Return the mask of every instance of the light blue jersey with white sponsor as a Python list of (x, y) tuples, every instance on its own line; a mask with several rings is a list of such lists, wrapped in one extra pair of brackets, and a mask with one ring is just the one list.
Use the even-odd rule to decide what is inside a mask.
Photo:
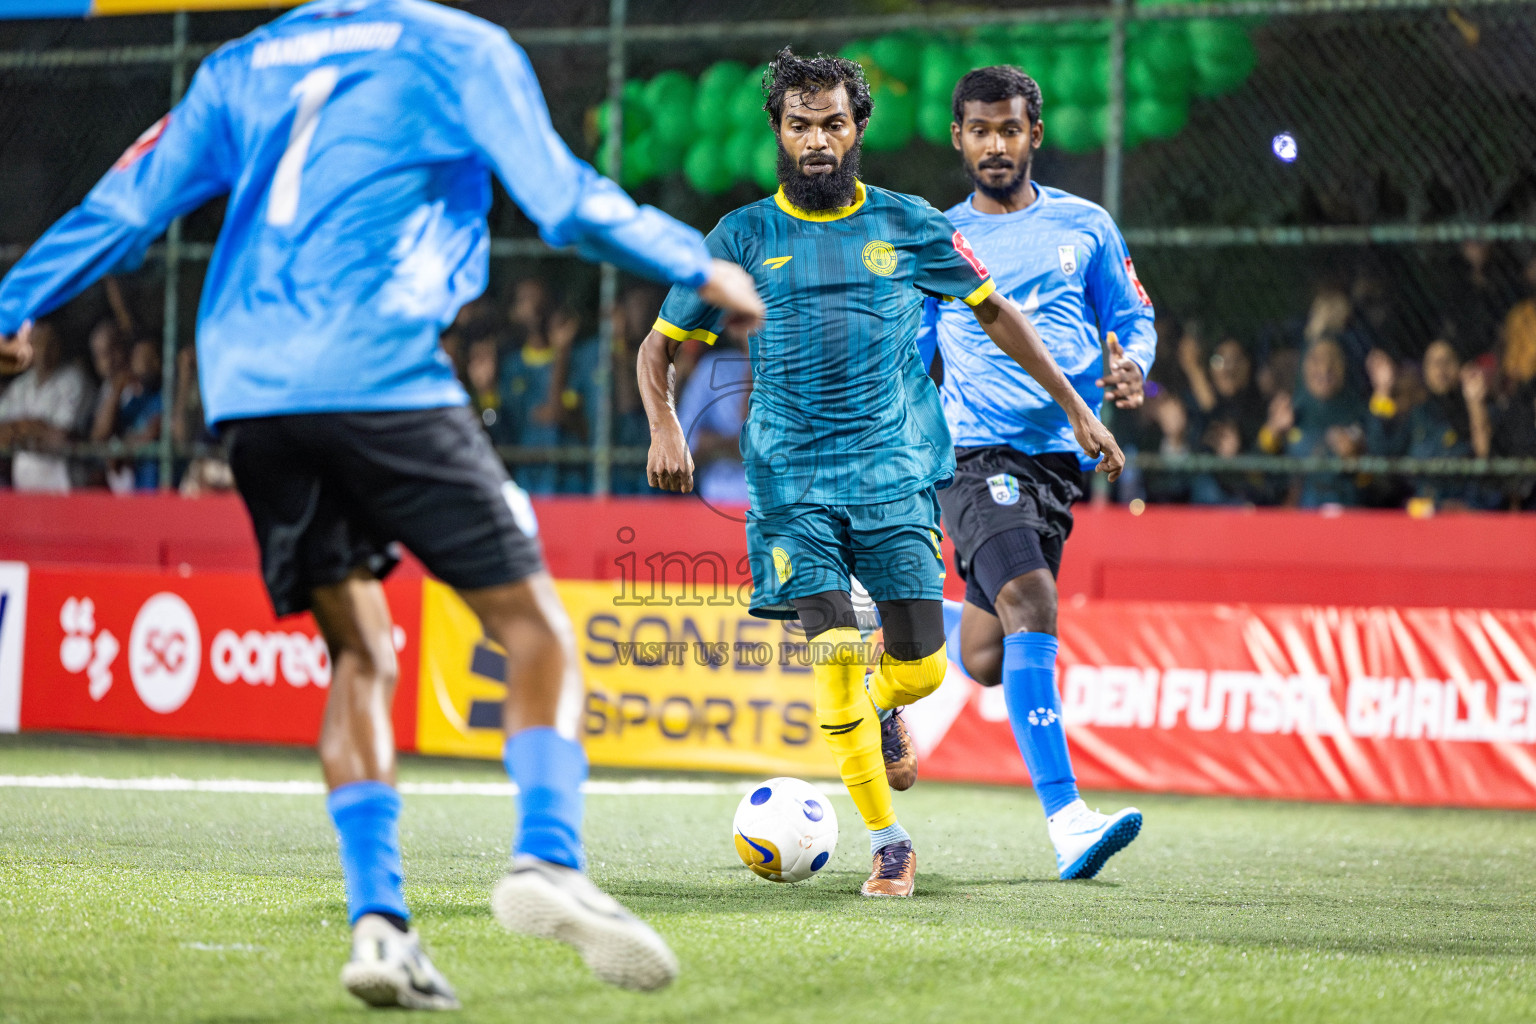
[(483, 293), (488, 276), (490, 175), (493, 171), (548, 242), (668, 283), (699, 287), (706, 279), (710, 260), (700, 233), (632, 199), (573, 155), (554, 131), (531, 64), (504, 31), (476, 17), (424, 0), (318, 0), (222, 48), (202, 63), (183, 102), (139, 139), (76, 209), (57, 222), (0, 283), (0, 334), (13, 334), (24, 321), (58, 307), (104, 273), (136, 263), (173, 218), (227, 192), (230, 201), (207, 274), (197, 323), (201, 382), (208, 422), (278, 414), (430, 408), (468, 401), (437, 341), (461, 305)]
[[(1125, 352), (1147, 374), (1156, 348), (1152, 303), (1139, 282), (1121, 234), (1106, 211), (1098, 205), (1057, 189), (1035, 184), (1036, 200), (1020, 211), (996, 215), (979, 213), (968, 198), (945, 212), (993, 276), (998, 292), (1022, 308), (1072, 386), (1097, 413), (1104, 395), (1094, 382), (1102, 376), (1102, 337), (1115, 331)], [(943, 359), (941, 402), (956, 447), (1006, 446), (1030, 455), (1058, 452), (1075, 452), (1086, 469), (1095, 462), (1084, 458), (1065, 413), (1042, 387), (989, 339), (969, 309), (960, 303), (928, 300), (918, 344), (926, 366), (936, 345)]]

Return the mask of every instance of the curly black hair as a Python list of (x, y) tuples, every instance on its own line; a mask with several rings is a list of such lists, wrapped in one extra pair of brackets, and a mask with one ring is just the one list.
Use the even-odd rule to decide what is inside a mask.
[(953, 93), (952, 108), (955, 123), (964, 123), (964, 103), (972, 101), (987, 103), (999, 102), (1016, 97), (1023, 97), (1029, 122), (1032, 126), (1039, 121), (1042, 102), (1041, 90), (1036, 82), (1022, 70), (1010, 65), (998, 65), (971, 70), (958, 81)]
[(821, 53), (811, 57), (799, 57), (787, 46), (777, 54), (764, 73), (763, 86), (766, 96), (764, 107), (775, 129), (781, 121), (785, 95), (791, 90), (813, 94), (834, 89), (840, 84), (845, 86), (855, 122), (861, 132), (871, 116), (873, 103), (862, 66), (854, 61)]

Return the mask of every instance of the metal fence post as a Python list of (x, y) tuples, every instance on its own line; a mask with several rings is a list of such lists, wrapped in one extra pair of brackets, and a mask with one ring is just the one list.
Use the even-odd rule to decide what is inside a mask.
[[(612, 369), (615, 346), (622, 340), (615, 336), (615, 321), (618, 293), (618, 270), (613, 264), (604, 263), (600, 270), (598, 358), (595, 369), (595, 389), (599, 397), (594, 421), (592, 494), (605, 497), (610, 491), (613, 455), (612, 423), (613, 383)], [(622, 172), (623, 111), (622, 106), (626, 67), (625, 25), (627, 18), (627, 0), (610, 0), (610, 30), (608, 50), (608, 73), (609, 129), (604, 145), (608, 174), (617, 182)]]
[[(1108, 96), (1105, 133), (1102, 206), (1118, 222), (1121, 210), (1125, 101), (1125, 45), (1129, 0), (1112, 0), (1109, 22)], [(1104, 502), (1110, 498), (1110, 485), (1106, 476), (1096, 473), (1093, 477), (1092, 493), (1095, 501)], [(1115, 415), (1113, 403), (1105, 401), (1100, 416), (1105, 425), (1112, 428)]]
[[(173, 488), (174, 452), (173, 427), (179, 318), (179, 272), (182, 255), (182, 219), (176, 218), (169, 227), (166, 239), (164, 291), (164, 320), (162, 344), (161, 425), (158, 484), (159, 491), (167, 491)], [(185, 91), (188, 35), (188, 13), (180, 10), (175, 14), (173, 22), (173, 55), (171, 65), (170, 107), (174, 108), (180, 101)]]

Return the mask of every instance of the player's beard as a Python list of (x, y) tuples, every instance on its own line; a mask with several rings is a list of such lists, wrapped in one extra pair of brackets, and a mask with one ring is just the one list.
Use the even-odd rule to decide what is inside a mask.
[[(856, 194), (855, 180), (858, 174), (862, 142), (858, 142), (847, 151), (831, 172), (806, 174), (801, 169), (807, 158), (797, 162), (778, 140), (777, 176), (789, 201), (797, 208), (808, 211), (823, 211), (850, 205)], [(811, 162), (831, 162), (833, 158), (823, 154), (807, 154)]]
[[(1031, 170), (1033, 153), (1032, 147), (1023, 161), (1017, 164), (1010, 160), (998, 157), (985, 158), (978, 165), (965, 161), (965, 169), (976, 190), (996, 202), (1005, 203), (1014, 199)], [(1006, 166), (1014, 168), (1014, 174), (1001, 185), (989, 185), (981, 175), (982, 170)]]

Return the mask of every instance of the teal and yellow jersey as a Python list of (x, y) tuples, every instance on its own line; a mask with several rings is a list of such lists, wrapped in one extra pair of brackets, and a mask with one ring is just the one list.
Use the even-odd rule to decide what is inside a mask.
[[(915, 342), (925, 295), (958, 296), (974, 306), (994, 290), (990, 276), (949, 221), (923, 199), (858, 183), (853, 204), (830, 211), (799, 211), (780, 193), (727, 214), (705, 239), (711, 254), (738, 264), (751, 273), (767, 307), (766, 323), (748, 340), (754, 384), (740, 442), (753, 506), (759, 510), (801, 503), (861, 505), (895, 501), (951, 478), (956, 463), (937, 391), (920, 362)], [(677, 285), (664, 303), (654, 329), (672, 339), (715, 342), (723, 314), (703, 303), (692, 289)]]

